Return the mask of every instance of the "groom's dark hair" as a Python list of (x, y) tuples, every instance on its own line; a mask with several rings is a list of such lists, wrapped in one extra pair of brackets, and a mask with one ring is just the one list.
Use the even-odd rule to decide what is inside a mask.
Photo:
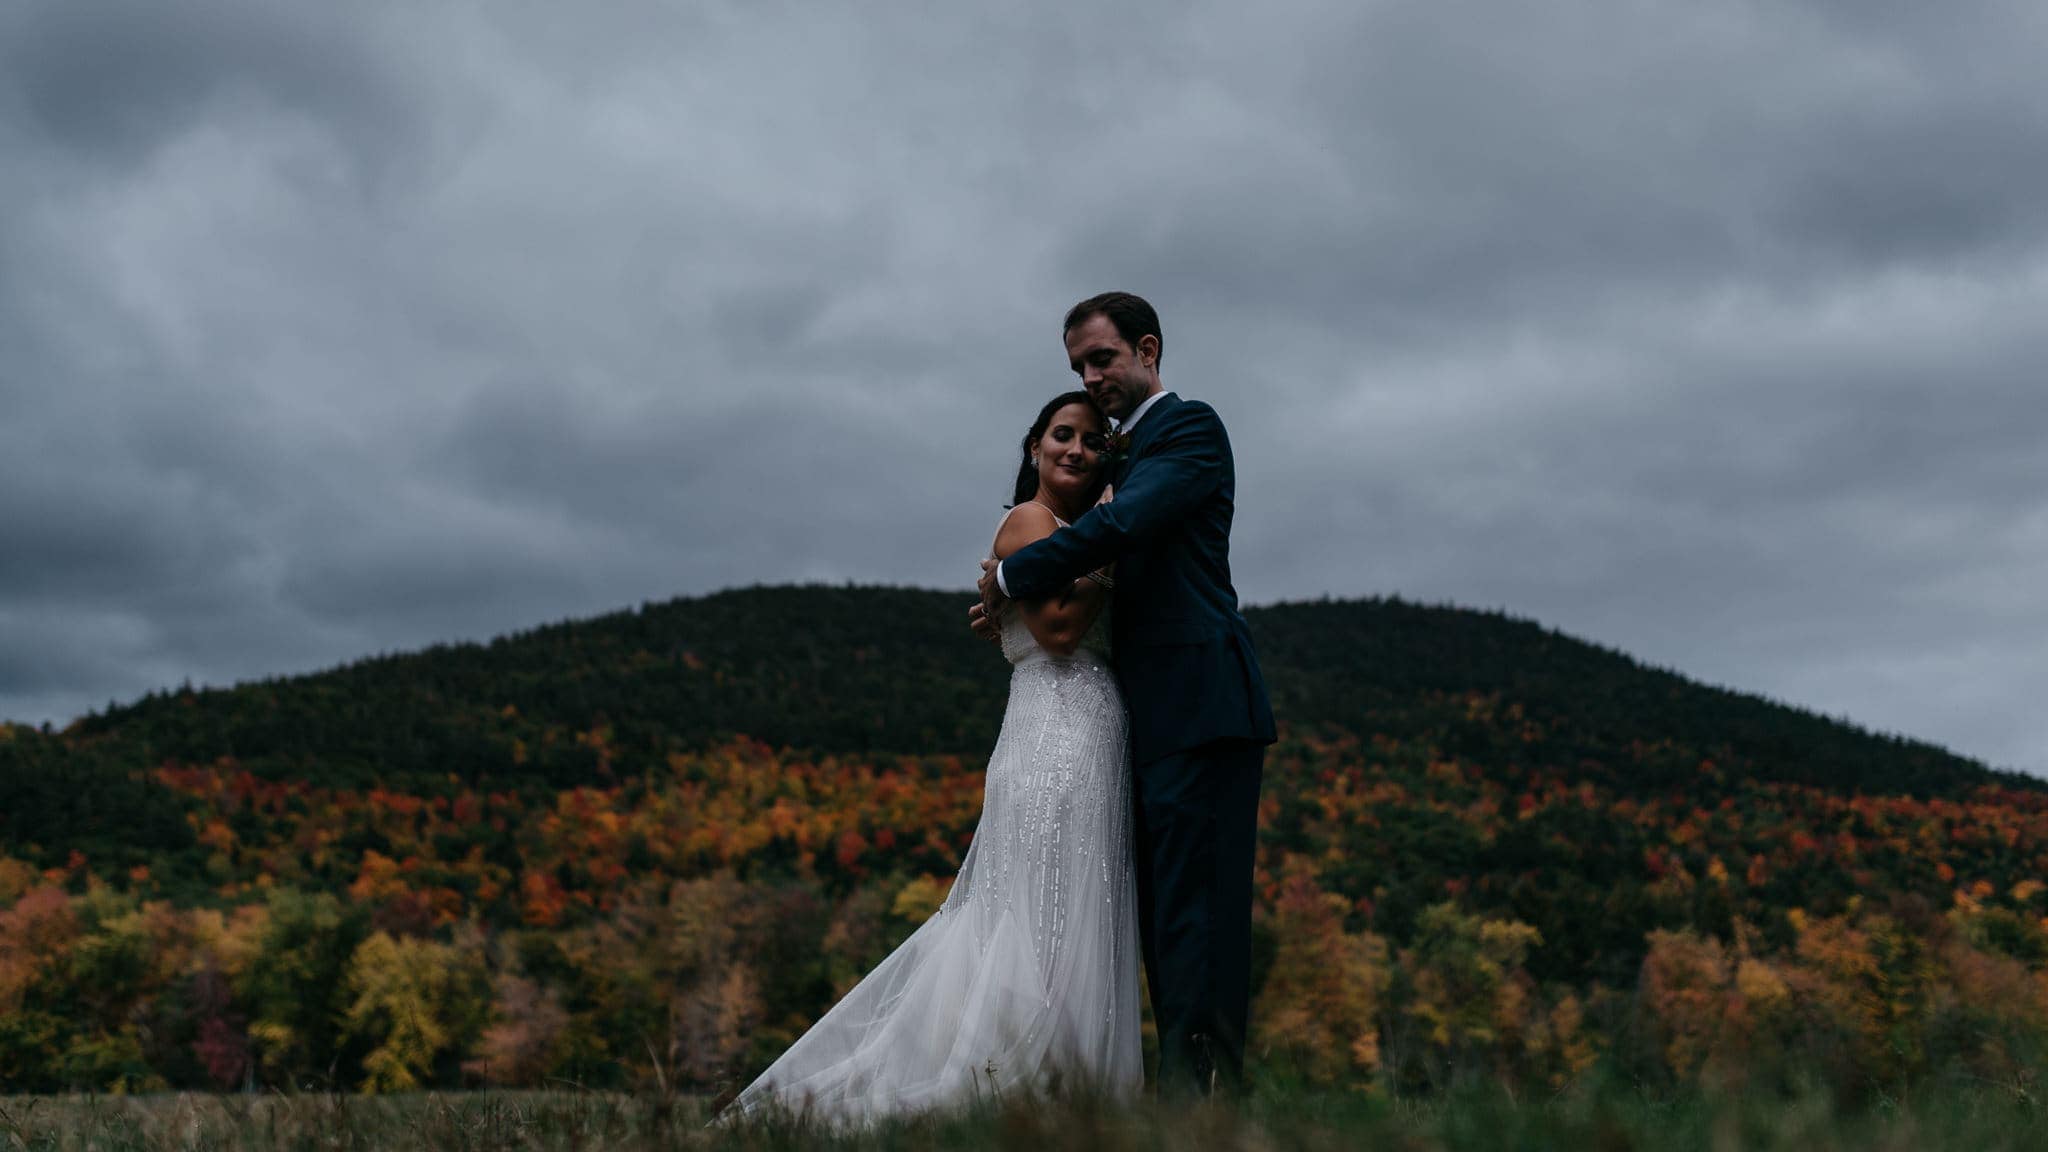
[(1106, 292), (1078, 303), (1067, 313), (1063, 326), (1063, 335), (1098, 314), (1108, 318), (1124, 341), (1135, 349), (1140, 338), (1150, 334), (1158, 342), (1159, 352), (1154, 365), (1163, 360), (1163, 338), (1157, 313), (1147, 301), (1135, 294), (1124, 292)]

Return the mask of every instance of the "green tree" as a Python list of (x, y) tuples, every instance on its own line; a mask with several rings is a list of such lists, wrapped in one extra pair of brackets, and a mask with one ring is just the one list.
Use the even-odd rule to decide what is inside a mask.
[(341, 1015), (346, 1003), (344, 980), (350, 960), (363, 937), (366, 923), (362, 912), (346, 908), (330, 893), (309, 894), (287, 888), (272, 891), (258, 948), (237, 982), (237, 995), (250, 1011), (250, 1032), (264, 1077), (272, 1083), (302, 1083), (314, 1078), (326, 1078), (340, 1072)]

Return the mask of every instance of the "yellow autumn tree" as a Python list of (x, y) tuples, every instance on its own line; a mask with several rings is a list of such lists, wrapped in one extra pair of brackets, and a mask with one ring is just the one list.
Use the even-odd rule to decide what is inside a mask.
[(1427, 1048), (1426, 1057), (1441, 1078), (1484, 1060), (1504, 1072), (1504, 1064), (1518, 1056), (1534, 1005), (1534, 984), (1522, 966), (1529, 952), (1543, 942), (1536, 928), (1518, 921), (1486, 919), (1462, 912), (1452, 903), (1440, 903), (1425, 909), (1418, 919), (1412, 947), (1402, 953), (1403, 966), (1409, 973), (1409, 995), (1404, 1014), (1415, 1026)]
[(892, 902), (891, 914), (912, 928), (921, 925), (937, 911), (950, 893), (953, 878), (924, 875), (913, 879), (897, 892)]
[(431, 1076), (439, 1056), (466, 1048), (481, 1024), (489, 986), (480, 957), (463, 948), (418, 938), (397, 938), (379, 931), (363, 941), (350, 961), (346, 982), (348, 1004), (344, 1019), (344, 1035), (369, 1042), (372, 1050), (364, 1059), (364, 1092), (396, 1092), (416, 1089)]
[(1600, 1055), (1594, 1037), (1587, 1029), (1585, 1007), (1576, 995), (1566, 992), (1545, 1010), (1534, 1013), (1523, 1039), (1523, 1056), (1527, 1074), (1555, 1091), (1562, 1090), (1593, 1067)]

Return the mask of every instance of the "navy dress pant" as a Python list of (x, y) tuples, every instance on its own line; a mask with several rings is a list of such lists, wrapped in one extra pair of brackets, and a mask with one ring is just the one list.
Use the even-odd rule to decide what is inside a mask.
[(1162, 1096), (1175, 1097), (1237, 1091), (1242, 1078), (1248, 1014), (1252, 888), (1264, 746), (1257, 741), (1232, 739), (1212, 742), (1135, 767), (1134, 841), (1141, 948), (1160, 1047), (1158, 1082)]

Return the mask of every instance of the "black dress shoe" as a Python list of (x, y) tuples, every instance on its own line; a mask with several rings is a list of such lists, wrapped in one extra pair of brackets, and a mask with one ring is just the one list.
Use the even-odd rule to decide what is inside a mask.
[(1214, 1095), (1217, 1082), (1217, 1065), (1211, 1047), (1211, 1039), (1206, 1033), (1194, 1033), (1189, 1036), (1189, 1046), (1191, 1050), (1191, 1073), (1198, 1093), (1205, 1097)]

